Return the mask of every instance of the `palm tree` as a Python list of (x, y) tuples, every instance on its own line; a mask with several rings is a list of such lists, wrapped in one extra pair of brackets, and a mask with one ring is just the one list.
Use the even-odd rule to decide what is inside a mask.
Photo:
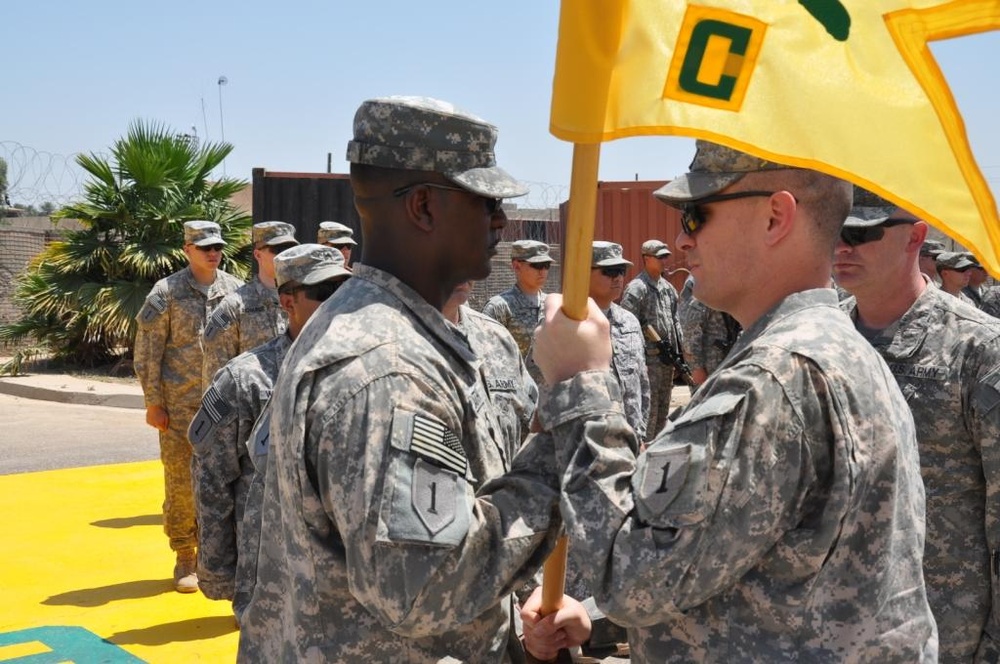
[(21, 343), (30, 339), (36, 344), (20, 351), (0, 371), (16, 373), (24, 360), (44, 352), (71, 365), (92, 366), (131, 356), (136, 330), (135, 318), (154, 282), (187, 265), (182, 249), (184, 221), (206, 219), (220, 223), (227, 241), (225, 270), (244, 278), (249, 274), (250, 252), (247, 235), (252, 219), (231, 206), (229, 198), (246, 185), (245, 181), (229, 178), (211, 181), (211, 173), (233, 149), (226, 143), (198, 145), (158, 124), (135, 121), (130, 125), (126, 136), (114, 142), (109, 159), (95, 154), (78, 156), (77, 161), (89, 176), (82, 202), (67, 205), (52, 215), (54, 219), (78, 219), (85, 228), (67, 233), (65, 239), (49, 244), (18, 279), (14, 297), (24, 314), (19, 321), (0, 327), (0, 342)]

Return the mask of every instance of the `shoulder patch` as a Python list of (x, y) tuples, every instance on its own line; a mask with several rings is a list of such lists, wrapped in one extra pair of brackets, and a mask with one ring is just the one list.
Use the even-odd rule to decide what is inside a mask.
[(166, 296), (160, 292), (153, 292), (148, 296), (140, 313), (140, 319), (142, 323), (148, 323), (152, 321), (160, 315), (166, 310), (168, 302)]
[(435, 465), (453, 471), (464, 477), (467, 470), (468, 462), (460, 442), (456, 435), (443, 424), (435, 419), (420, 415), (413, 415), (410, 442), (410, 450)]
[(220, 306), (211, 315), (209, 321), (204, 330), (204, 339), (211, 342), (217, 335), (230, 327), (233, 322), (233, 318), (225, 307)]
[(266, 456), (269, 451), (270, 419), (271, 411), (268, 403), (255, 424), (248, 442), (249, 450), (251, 457), (257, 457)]
[(975, 388), (974, 397), (979, 403), (983, 413), (989, 413), (1000, 404), (1000, 368), (997, 368), (984, 377)]
[(687, 444), (663, 450), (651, 449), (645, 454), (645, 464), (641, 467), (638, 482), (639, 493), (643, 502), (653, 515), (662, 513), (680, 493), (683, 487), (691, 461), (692, 445)]

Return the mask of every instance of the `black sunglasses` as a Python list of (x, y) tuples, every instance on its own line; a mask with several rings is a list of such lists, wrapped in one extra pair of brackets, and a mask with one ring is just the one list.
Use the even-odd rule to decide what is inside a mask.
[(407, 185), (393, 190), (392, 195), (396, 197), (402, 196), (417, 187), (424, 186), (437, 189), (452, 191), (462, 192), (475, 195), (485, 201), (487, 211), (491, 216), (497, 213), (501, 208), (503, 202), (503, 198), (493, 198), (479, 195), (469, 190), (459, 187), (438, 184), (436, 183), (423, 182)]
[(526, 265), (531, 268), (539, 271), (546, 270), (550, 269), (552, 263), (544, 262), (538, 262), (534, 263), (522, 260), (520, 262)]
[(885, 233), (885, 229), (889, 227), (903, 225), (911, 225), (915, 223), (915, 220), (901, 219), (888, 219), (877, 226), (865, 227), (845, 227), (841, 229), (840, 236), (842, 241), (847, 245), (852, 247), (883, 239)]
[(224, 248), (224, 245), (209, 245), (203, 246), (195, 245), (196, 249), (202, 252), (207, 253), (215, 251), (222, 252)]
[(724, 194), (711, 195), (679, 206), (681, 213), (681, 227), (687, 235), (692, 236), (707, 222), (704, 213), (700, 206), (712, 203), (752, 197), (771, 197), (775, 192), (753, 190)]
[(290, 243), (285, 244), (275, 245), (263, 245), (257, 248), (263, 250), (269, 251), (271, 254), (276, 256), (289, 249), (297, 245)]
[(282, 287), (278, 289), (279, 293), (289, 295), (299, 292), (304, 292), (306, 297), (311, 300), (319, 302), (324, 302), (335, 293), (346, 280), (346, 278), (335, 281), (326, 281), (310, 286), (301, 285)]
[(626, 271), (626, 267), (621, 266), (619, 267), (604, 267), (598, 268), (603, 276), (611, 278), (616, 278), (625, 276)]

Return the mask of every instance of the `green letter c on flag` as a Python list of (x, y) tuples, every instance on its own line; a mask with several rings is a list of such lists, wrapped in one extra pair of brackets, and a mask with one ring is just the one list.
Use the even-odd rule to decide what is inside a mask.
[(711, 19), (707, 19), (698, 22), (691, 31), (690, 44), (685, 56), (678, 80), (679, 87), (690, 94), (713, 98), (725, 101), (730, 101), (737, 82), (737, 77), (723, 73), (715, 84), (699, 81), (699, 74), (711, 38), (715, 36), (725, 38), (730, 42), (729, 54), (745, 57), (753, 32), (749, 28)]

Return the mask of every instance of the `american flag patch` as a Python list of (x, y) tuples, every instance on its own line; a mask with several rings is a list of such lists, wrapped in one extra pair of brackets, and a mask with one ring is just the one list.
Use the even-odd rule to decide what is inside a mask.
[(441, 423), (433, 419), (418, 415), (414, 415), (410, 445), (412, 451), (436, 465), (453, 471), (464, 477), (467, 469), (467, 460), (463, 449), (459, 440), (451, 430)]
[(232, 406), (218, 390), (215, 386), (211, 386), (206, 392), (203, 398), (201, 409), (207, 414), (212, 422), (217, 424), (223, 420), (232, 410)]
[(210, 318), (204, 333), (205, 340), (212, 340), (220, 332), (229, 328), (233, 321), (228, 312), (222, 309), (217, 309)]

